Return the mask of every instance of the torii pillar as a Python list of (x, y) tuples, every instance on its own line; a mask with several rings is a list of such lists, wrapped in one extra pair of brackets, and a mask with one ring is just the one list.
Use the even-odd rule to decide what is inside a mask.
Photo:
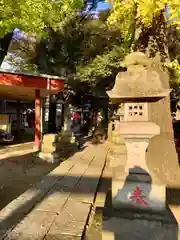
[(34, 147), (37, 151), (40, 150), (41, 142), (41, 123), (42, 125), (41, 120), (41, 104), (40, 93), (40, 89), (36, 89), (35, 92), (35, 132)]

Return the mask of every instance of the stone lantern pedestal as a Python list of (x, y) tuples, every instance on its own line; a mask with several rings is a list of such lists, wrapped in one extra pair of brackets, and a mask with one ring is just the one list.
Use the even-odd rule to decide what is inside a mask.
[(156, 124), (149, 122), (121, 122), (120, 125), (121, 133), (124, 137), (125, 142), (127, 150), (127, 162), (124, 169), (124, 173), (116, 170), (112, 182), (112, 203), (113, 207), (118, 209), (123, 208), (127, 208), (139, 210), (154, 211), (161, 211), (165, 210), (166, 204), (165, 205), (166, 190), (165, 185), (162, 184), (149, 170), (146, 163), (146, 152), (150, 139), (160, 133), (160, 128)]

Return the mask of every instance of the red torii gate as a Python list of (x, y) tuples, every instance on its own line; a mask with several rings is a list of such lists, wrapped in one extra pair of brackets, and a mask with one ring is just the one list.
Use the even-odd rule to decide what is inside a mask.
[(1, 70), (0, 71), (0, 97), (1, 99), (26, 100), (35, 100), (35, 137), (34, 141), (36, 149), (39, 151), (41, 142), (40, 143), (41, 133), (40, 131), (41, 127), (41, 99), (42, 99), (51, 94), (55, 94), (61, 91), (63, 91), (64, 87), (64, 79), (55, 76), (43, 75), (32, 75), (23, 73), (9, 72)]

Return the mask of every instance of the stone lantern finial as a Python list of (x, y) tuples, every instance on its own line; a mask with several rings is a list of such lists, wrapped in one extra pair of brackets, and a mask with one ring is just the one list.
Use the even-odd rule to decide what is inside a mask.
[(136, 65), (144, 67), (151, 66), (153, 62), (152, 61), (149, 57), (148, 59), (148, 56), (141, 52), (133, 52), (131, 53), (125, 57), (125, 61), (124, 62), (127, 68), (131, 66), (135, 66)]
[(146, 56), (146, 55), (142, 53), (135, 52), (128, 55), (125, 60), (127, 67), (127, 72), (119, 72), (116, 77), (114, 86), (112, 90), (107, 92), (108, 95), (113, 103), (113, 99), (121, 101), (124, 101), (128, 99), (152, 98), (161, 98), (169, 95), (171, 89), (166, 89), (162, 84), (161, 78), (162, 76), (152, 67), (153, 61)]

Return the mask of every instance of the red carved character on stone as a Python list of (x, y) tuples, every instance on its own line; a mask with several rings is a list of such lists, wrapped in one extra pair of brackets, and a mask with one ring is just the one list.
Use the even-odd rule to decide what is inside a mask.
[(135, 187), (137, 188), (132, 192), (131, 198), (130, 196), (131, 199), (134, 203), (146, 206), (148, 206), (148, 204), (144, 199), (143, 200), (144, 196), (142, 196), (142, 191), (139, 187)]

